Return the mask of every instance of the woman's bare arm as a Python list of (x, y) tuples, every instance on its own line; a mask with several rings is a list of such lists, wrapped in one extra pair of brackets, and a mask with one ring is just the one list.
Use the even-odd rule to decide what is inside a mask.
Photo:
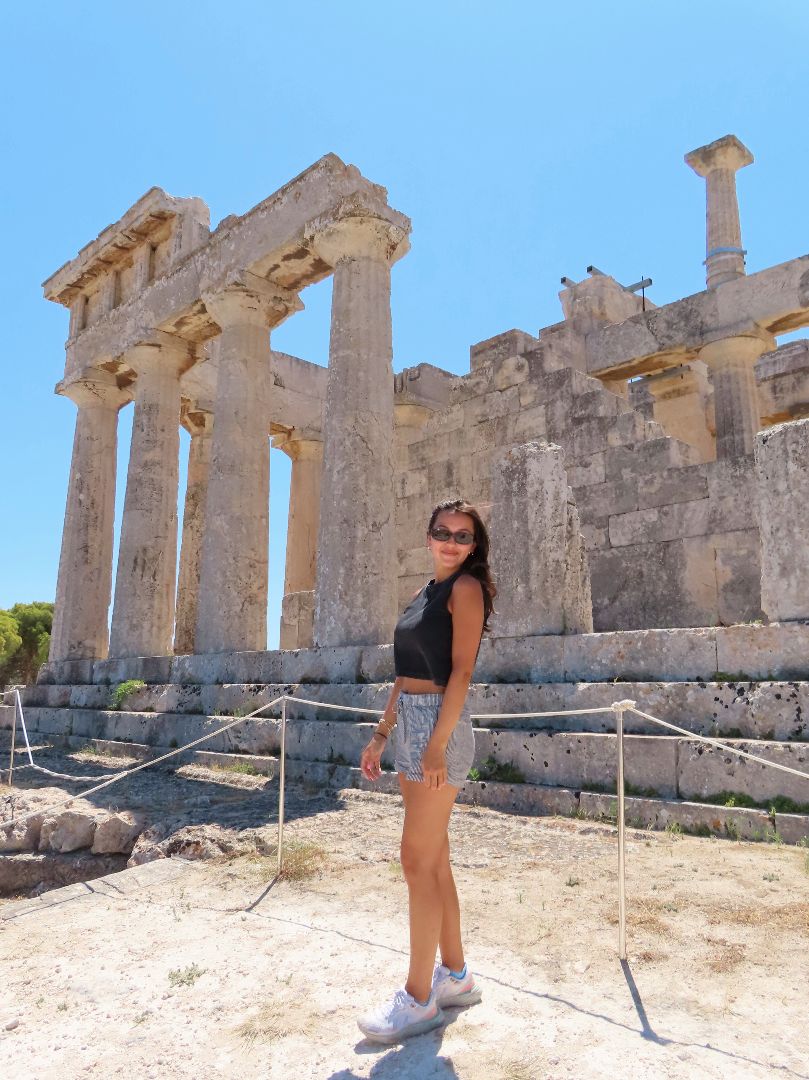
[(469, 688), (478, 652), (484, 620), (484, 608), (482, 587), (479, 580), (465, 573), (454, 584), (448, 606), (452, 617), (453, 638), (452, 643), (452, 668), (437, 721), (429, 743), (444, 750), (460, 717)]

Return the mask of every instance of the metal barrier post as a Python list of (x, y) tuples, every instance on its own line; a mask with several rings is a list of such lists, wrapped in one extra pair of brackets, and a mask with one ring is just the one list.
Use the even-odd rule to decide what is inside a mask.
[(285, 794), (285, 756), (287, 697), (284, 696), (281, 703), (281, 727), (280, 750), (279, 795), (278, 830), (277, 875), (281, 875), (283, 855), (284, 798)]
[(626, 861), (625, 856), (626, 834), (623, 777), (623, 709), (619, 706), (616, 710), (616, 723), (618, 731), (618, 960), (626, 960)]
[(616, 722), (617, 744), (618, 846), (618, 911), (619, 933), (618, 953), (620, 961), (626, 960), (626, 906), (625, 883), (625, 791), (624, 768), (624, 702), (614, 704)]

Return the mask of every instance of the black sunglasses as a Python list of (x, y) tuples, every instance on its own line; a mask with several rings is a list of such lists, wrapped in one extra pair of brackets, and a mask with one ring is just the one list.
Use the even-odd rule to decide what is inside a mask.
[(460, 546), (467, 546), (473, 544), (475, 539), (474, 532), (466, 529), (462, 529), (454, 532), (443, 526), (430, 528), (430, 536), (435, 540), (439, 542), (446, 542), (451, 539)]

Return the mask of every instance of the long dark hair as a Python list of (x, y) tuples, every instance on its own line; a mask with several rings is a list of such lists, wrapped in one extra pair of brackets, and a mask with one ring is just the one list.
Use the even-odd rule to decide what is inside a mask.
[(488, 532), (479, 512), (473, 505), (462, 499), (441, 501), (433, 510), (428, 525), (428, 535), (439, 514), (444, 511), (460, 512), (471, 517), (474, 523), (475, 546), (462, 565), (459, 571), (470, 574), (481, 582), (484, 605), (484, 632), (489, 629), (488, 621), (494, 611), (494, 602), (497, 592), (488, 563), (490, 543)]

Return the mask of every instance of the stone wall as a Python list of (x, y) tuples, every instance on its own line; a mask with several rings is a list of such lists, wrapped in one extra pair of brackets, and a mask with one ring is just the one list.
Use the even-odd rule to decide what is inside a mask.
[(575, 496), (591, 567), (595, 630), (728, 624), (760, 617), (759, 540), (751, 503), (755, 490), (753, 456), (705, 463), (697, 449), (664, 434), (659, 424), (645, 419), (625, 398), (607, 389), (600, 381), (566, 365), (555, 341), (548, 344), (521, 331), (512, 331), (472, 348), (472, 371), (452, 383), (447, 406), (434, 413), (419, 429), (397, 430), (397, 532), (400, 562), (399, 601), (403, 605), (432, 571), (424, 530), (434, 502), (461, 495), (480, 505), (485, 517), (493, 500), (491, 477), (493, 462), (504, 450), (539, 438), (563, 447), (569, 483)]

